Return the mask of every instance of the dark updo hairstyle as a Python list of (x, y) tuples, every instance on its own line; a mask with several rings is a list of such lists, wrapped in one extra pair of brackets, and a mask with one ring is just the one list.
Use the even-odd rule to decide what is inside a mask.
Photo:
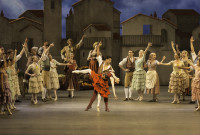
[(112, 58), (111, 59), (113, 58), (110, 56), (105, 56), (107, 57), (102, 57), (103, 61), (104, 60)]
[(10, 55), (12, 53), (14, 53), (14, 50), (12, 49), (7, 50), (7, 53), (5, 54)]

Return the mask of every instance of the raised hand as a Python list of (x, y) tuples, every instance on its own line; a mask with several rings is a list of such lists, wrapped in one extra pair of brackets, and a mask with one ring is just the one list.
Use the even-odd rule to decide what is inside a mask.
[(28, 38), (26, 36), (25, 43), (29, 42), (28, 41)]
[(190, 41), (190, 42), (194, 42), (195, 41), (193, 37), (194, 36), (191, 36)]
[(148, 47), (151, 47), (152, 45), (152, 43), (150, 42), (148, 42)]
[(166, 56), (163, 56), (162, 60), (163, 62), (166, 58)]
[(177, 43), (176, 46), (177, 50), (179, 46)]
[(174, 46), (174, 42), (172, 41), (171, 41), (171, 46), (175, 47)]
[(98, 45), (99, 47), (102, 46), (102, 41), (100, 41)]
[(54, 43), (51, 43), (50, 46), (53, 47), (54, 45)]

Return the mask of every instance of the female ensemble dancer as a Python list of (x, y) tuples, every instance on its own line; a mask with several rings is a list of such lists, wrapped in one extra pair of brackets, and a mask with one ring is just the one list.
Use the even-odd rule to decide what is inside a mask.
[(162, 63), (162, 65), (166, 65), (167, 66), (172, 65), (173, 67), (173, 71), (170, 76), (171, 76), (170, 79), (168, 92), (170, 93), (174, 93), (174, 100), (172, 102), (173, 105), (175, 102), (179, 104), (180, 103), (179, 99), (180, 93), (181, 95), (184, 91), (185, 93), (185, 86), (186, 82), (184, 76), (184, 72), (186, 72), (182, 69), (180, 69), (180, 67), (184, 67), (184, 65), (183, 61), (180, 60), (180, 56), (177, 53), (174, 47), (174, 43), (172, 42), (171, 41), (171, 45), (174, 52), (174, 56), (175, 60), (168, 63)]
[(157, 61), (156, 58), (156, 53), (151, 53), (149, 57), (149, 60), (147, 61), (148, 69), (146, 76), (146, 86), (147, 94), (153, 94), (153, 99), (149, 101), (152, 102), (157, 102), (158, 98), (157, 100), (157, 95), (160, 94), (160, 91), (159, 78), (157, 73), (156, 70), (157, 65), (159, 65), (164, 61), (166, 57), (164, 55), (161, 62)]
[(152, 45), (153, 44), (149, 42), (147, 47), (145, 51), (141, 50), (139, 52), (139, 57), (136, 59), (135, 64), (135, 71), (134, 71), (132, 80), (131, 89), (138, 92), (138, 98), (134, 100), (137, 100), (142, 101), (143, 99), (143, 94), (145, 89), (146, 75), (146, 70), (145, 72), (144, 67), (145, 57), (148, 50)]

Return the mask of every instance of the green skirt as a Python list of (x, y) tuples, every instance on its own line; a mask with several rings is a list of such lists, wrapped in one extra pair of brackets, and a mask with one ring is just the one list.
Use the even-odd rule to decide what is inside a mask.
[(140, 70), (138, 71), (134, 71), (131, 85), (131, 89), (135, 91), (140, 91), (138, 90), (144, 91), (145, 87), (146, 79), (146, 71), (144, 70)]

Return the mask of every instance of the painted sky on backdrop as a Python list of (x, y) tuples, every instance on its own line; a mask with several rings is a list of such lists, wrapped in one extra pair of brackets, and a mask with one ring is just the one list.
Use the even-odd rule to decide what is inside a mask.
[[(120, 12), (121, 10), (121, 21), (123, 21), (139, 13), (142, 13), (148, 15), (153, 14), (156, 10), (158, 17), (161, 17), (163, 13), (167, 11), (169, 9), (194, 9), (198, 12), (200, 13), (200, 0), (111, 0), (115, 2), (115, 6)], [(3, 10), (6, 17), (10, 18), (8, 19), (13, 19), (18, 18), (18, 16), (26, 10), (33, 9), (43, 9), (43, 0), (0, 0), (0, 10)], [(63, 17), (62, 21), (63, 25), (63, 37), (65, 37), (65, 18), (71, 7), (71, 5), (80, 0), (63, 0), (62, 13), (62, 17)]]

